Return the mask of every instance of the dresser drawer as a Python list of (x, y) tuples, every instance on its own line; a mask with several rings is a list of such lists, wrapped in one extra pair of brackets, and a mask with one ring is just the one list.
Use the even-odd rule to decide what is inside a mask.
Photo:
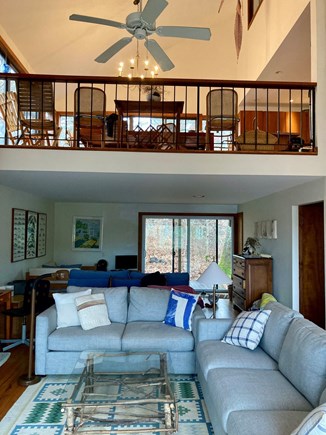
[(235, 264), (233, 264), (233, 275), (236, 276), (243, 278), (245, 278), (245, 267), (241, 267)]
[(233, 292), (233, 304), (242, 310), (245, 310), (246, 308), (246, 300), (237, 293), (234, 290)]
[(246, 298), (246, 290), (241, 286), (237, 286), (235, 282), (235, 279), (233, 279), (233, 290), (238, 293), (238, 294), (242, 296), (240, 297)]

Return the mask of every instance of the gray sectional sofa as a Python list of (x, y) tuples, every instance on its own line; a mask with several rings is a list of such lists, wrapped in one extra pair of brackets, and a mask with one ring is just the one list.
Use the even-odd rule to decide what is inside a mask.
[[(93, 288), (93, 293), (104, 293), (108, 309), (109, 318), (113, 322), (108, 326), (102, 326), (89, 330), (83, 330), (81, 326), (71, 326), (57, 329), (57, 314), (55, 304), (36, 317), (35, 373), (39, 375), (72, 373), (82, 351), (91, 350), (104, 350), (108, 352), (158, 351), (167, 353), (168, 369), (170, 373), (182, 373), (186, 374), (195, 373), (195, 345), (193, 332), (180, 328), (172, 327), (163, 323), (167, 308), (170, 292), (164, 289), (131, 286), (129, 293), (127, 287), (101, 288)], [(193, 324), (196, 319), (205, 317), (198, 305), (193, 314)], [(69, 286), (67, 292), (77, 292), (86, 288)]]
[(254, 351), (220, 342), (231, 325), (232, 319), (216, 320), (198, 319), (195, 330), (197, 371), (215, 434), (244, 435), (289, 435), (310, 411), (319, 405), (326, 402), (326, 331), (305, 319), (298, 313), (276, 302), (271, 302), (264, 308), (272, 311), (265, 327), (263, 338)]
[[(166, 312), (169, 295), (168, 290), (132, 287), (128, 293), (127, 287), (111, 288), (93, 288), (93, 293), (104, 292), (112, 325), (85, 330), (78, 326), (57, 329), (56, 307), (52, 306), (36, 318), (36, 359), (35, 372), (40, 375), (53, 374), (66, 374), (72, 372), (81, 352), (87, 350), (106, 350), (110, 352), (141, 351), (159, 351), (167, 353), (169, 373), (198, 374), (215, 435), (289, 435), (312, 410), (326, 401), (326, 331), (307, 320), (299, 313), (276, 302), (271, 302), (264, 308), (271, 311), (259, 346), (254, 350), (227, 344), (221, 341), (235, 319), (206, 319), (198, 305), (194, 312), (192, 320), (192, 332), (162, 323)], [(81, 291), (81, 287), (67, 287), (69, 292)]]

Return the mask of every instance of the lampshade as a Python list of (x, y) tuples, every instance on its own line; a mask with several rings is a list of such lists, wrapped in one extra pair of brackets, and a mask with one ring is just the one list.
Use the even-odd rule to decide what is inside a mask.
[(218, 265), (214, 260), (201, 275), (196, 281), (200, 283), (208, 287), (206, 288), (211, 288), (215, 285), (224, 284), (228, 285), (232, 283), (232, 281)]

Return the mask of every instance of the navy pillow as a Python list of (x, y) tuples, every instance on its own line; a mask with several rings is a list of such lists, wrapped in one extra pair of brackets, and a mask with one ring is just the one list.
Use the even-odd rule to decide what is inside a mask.
[(77, 279), (69, 279), (68, 284), (68, 286), (88, 287), (92, 288), (93, 287), (108, 287), (109, 283), (108, 284), (108, 279), (104, 278), (105, 279), (101, 278), (95, 279), (97, 278), (90, 279), (86, 279), (84, 280), (76, 278)]
[(141, 286), (146, 287), (150, 285), (166, 285), (166, 280), (165, 276), (158, 271), (157, 272), (149, 274), (146, 274), (141, 280)]

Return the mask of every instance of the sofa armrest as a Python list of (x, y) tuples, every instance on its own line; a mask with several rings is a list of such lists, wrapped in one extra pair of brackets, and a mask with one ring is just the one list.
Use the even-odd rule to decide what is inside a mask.
[(196, 344), (201, 341), (208, 340), (221, 340), (229, 329), (233, 323), (234, 319), (230, 318), (222, 319), (224, 318), (218, 319), (204, 319), (200, 318), (202, 319), (198, 319), (194, 333), (195, 341)]
[(41, 375), (45, 375), (46, 365), (46, 355), (48, 351), (48, 336), (56, 329), (57, 325), (57, 314), (55, 304), (43, 312), (36, 317), (35, 344), (35, 373)]

